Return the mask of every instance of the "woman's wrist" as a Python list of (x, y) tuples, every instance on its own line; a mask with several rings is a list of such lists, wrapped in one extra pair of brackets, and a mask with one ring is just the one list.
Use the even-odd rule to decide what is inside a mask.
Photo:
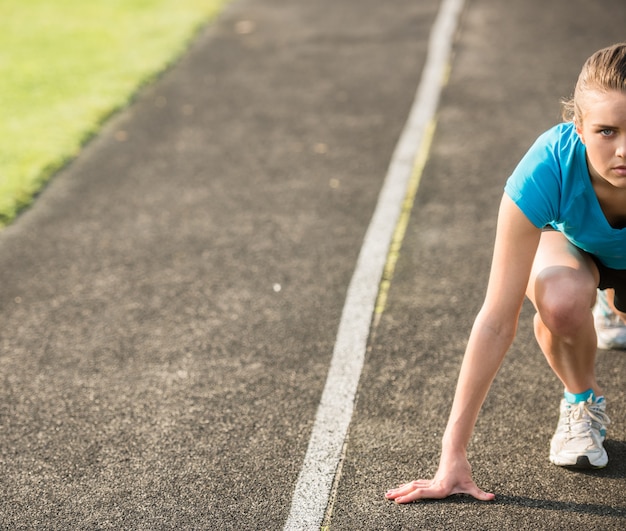
[(459, 440), (459, 438), (450, 433), (446, 429), (442, 441), (441, 456), (448, 458), (461, 458), (465, 459), (467, 454), (466, 448), (467, 444), (464, 440)]

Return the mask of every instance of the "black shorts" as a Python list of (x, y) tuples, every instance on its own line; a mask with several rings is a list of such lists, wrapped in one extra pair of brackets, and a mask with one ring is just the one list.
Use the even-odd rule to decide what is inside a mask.
[(613, 288), (615, 292), (614, 306), (621, 312), (626, 312), (626, 270), (618, 270), (609, 268), (602, 264), (599, 259), (592, 255), (590, 255), (597, 267), (600, 275), (600, 279), (598, 289), (603, 290), (609, 288)]

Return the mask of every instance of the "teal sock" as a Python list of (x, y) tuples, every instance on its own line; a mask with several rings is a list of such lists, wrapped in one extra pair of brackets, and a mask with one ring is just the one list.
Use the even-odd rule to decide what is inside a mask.
[(596, 399), (595, 395), (592, 389), (588, 390), (577, 394), (571, 393), (567, 391), (564, 391), (564, 397), (568, 403), (573, 404), (587, 401), (590, 397), (594, 402)]

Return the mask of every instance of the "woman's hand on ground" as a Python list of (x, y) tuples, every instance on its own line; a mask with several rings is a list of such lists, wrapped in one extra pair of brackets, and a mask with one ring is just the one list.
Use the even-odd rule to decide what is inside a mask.
[(442, 499), (454, 494), (467, 494), (481, 501), (492, 501), (496, 496), (492, 493), (488, 493), (478, 488), (471, 476), (471, 468), (468, 461), (464, 458), (452, 463), (447, 463), (442, 460), (437, 473), (432, 480), (417, 480), (401, 485), (397, 488), (388, 491), (384, 497), (397, 503), (409, 503), (421, 499)]

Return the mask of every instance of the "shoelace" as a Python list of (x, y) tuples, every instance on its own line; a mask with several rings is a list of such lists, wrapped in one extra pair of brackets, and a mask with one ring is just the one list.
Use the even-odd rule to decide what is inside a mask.
[(600, 432), (610, 424), (610, 420), (607, 414), (601, 409), (594, 404), (589, 402), (582, 402), (575, 404), (569, 404), (568, 407), (570, 410), (568, 417), (569, 430), (572, 437), (585, 437), (589, 435), (589, 430), (594, 428)]
[(623, 322), (619, 316), (615, 314), (609, 315), (602, 315), (602, 326), (605, 328), (621, 328), (625, 326), (624, 322)]

